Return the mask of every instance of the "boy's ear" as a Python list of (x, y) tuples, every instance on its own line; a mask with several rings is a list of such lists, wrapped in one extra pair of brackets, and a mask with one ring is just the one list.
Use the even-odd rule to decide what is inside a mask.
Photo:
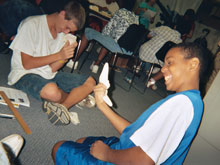
[(65, 11), (63, 10), (61, 10), (59, 14), (64, 18), (65, 18)]
[(191, 59), (190, 62), (190, 70), (195, 70), (199, 69), (200, 65), (200, 62), (198, 58), (195, 57)]

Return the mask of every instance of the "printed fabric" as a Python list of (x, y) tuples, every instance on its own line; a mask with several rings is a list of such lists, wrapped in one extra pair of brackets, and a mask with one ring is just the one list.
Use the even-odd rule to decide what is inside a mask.
[(128, 27), (132, 24), (139, 24), (139, 17), (132, 12), (127, 10), (123, 8), (123, 9), (118, 10), (111, 19), (106, 25), (103, 30), (102, 33), (104, 35), (110, 36), (112, 38), (117, 42), (120, 37), (124, 34)]

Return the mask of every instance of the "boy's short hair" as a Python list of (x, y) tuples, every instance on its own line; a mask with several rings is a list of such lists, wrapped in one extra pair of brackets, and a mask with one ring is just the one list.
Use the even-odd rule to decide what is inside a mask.
[(181, 43), (174, 46), (174, 48), (181, 48), (185, 55), (184, 57), (187, 59), (189, 59), (194, 58), (194, 57), (199, 59), (200, 63), (200, 69), (199, 73), (200, 79), (202, 79), (207, 76), (207, 73), (211, 71), (208, 70), (210, 69), (210, 65), (212, 65), (212, 57), (207, 49), (196, 43), (192, 42), (183, 42), (185, 43)]
[(73, 1), (69, 2), (66, 6), (65, 4), (64, 10), (66, 14), (65, 15), (65, 19), (68, 20), (73, 20), (75, 24), (76, 25), (78, 30), (82, 29), (85, 23), (86, 15), (85, 10), (80, 3), (79, 3), (75, 1)]

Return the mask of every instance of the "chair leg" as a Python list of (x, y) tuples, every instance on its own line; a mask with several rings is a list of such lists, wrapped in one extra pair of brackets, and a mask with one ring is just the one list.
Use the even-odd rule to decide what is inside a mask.
[(73, 60), (73, 65), (71, 71), (71, 73), (73, 73), (76, 61), (72, 59), (70, 60)]
[[(152, 74), (152, 72), (154, 68), (154, 65), (156, 64), (151, 64), (150, 70), (149, 71), (147, 75), (147, 78), (145, 82), (148, 82), (149, 81)], [(147, 88), (145, 84), (144, 92), (145, 92)]]
[(78, 41), (77, 49), (78, 50), (74, 51), (74, 54), (72, 59), (70, 60), (73, 60), (73, 65), (71, 70), (71, 74), (74, 70), (74, 69), (76, 62), (76, 57), (78, 53), (81, 43), (81, 40)]
[[(129, 92), (134, 82), (134, 80), (136, 76), (136, 75), (138, 72), (137, 68), (138, 70), (138, 66), (139, 60), (136, 60), (135, 58), (135, 63), (133, 68), (132, 71), (133, 75), (132, 73), (131, 81), (128, 89)], [(141, 63), (140, 64), (141, 66)], [(127, 70), (127, 72), (128, 72), (128, 71)]]
[(83, 60), (79, 68), (79, 72), (81, 70), (89, 55), (89, 52), (87, 52), (87, 54), (85, 58)]
[(113, 59), (112, 66), (110, 70), (110, 77), (109, 75), (110, 82), (112, 85), (112, 90), (115, 89), (115, 84), (114, 80), (115, 76), (115, 68), (117, 60), (117, 56), (118, 58), (117, 53), (115, 53)]
[(83, 60), (79, 68), (79, 72), (81, 70), (89, 55), (95, 44), (96, 43), (89, 43), (92, 44), (91, 48), (90, 46), (86, 56)]

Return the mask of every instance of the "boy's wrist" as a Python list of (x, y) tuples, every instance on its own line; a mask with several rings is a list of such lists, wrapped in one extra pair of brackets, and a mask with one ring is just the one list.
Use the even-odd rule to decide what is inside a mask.
[(57, 62), (61, 63), (65, 63), (69, 60), (60, 60)]

